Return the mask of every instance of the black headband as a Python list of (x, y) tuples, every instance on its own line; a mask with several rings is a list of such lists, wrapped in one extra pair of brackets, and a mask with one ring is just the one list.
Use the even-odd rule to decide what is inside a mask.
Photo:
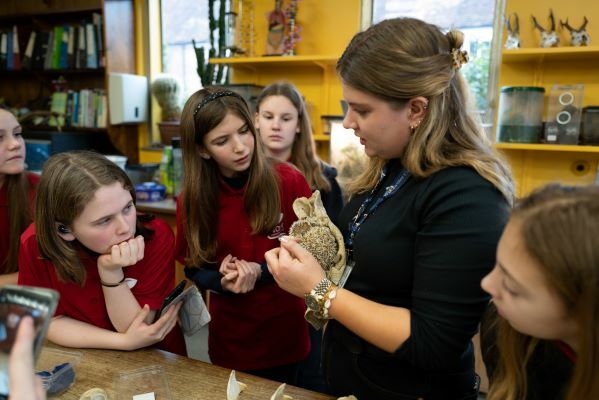
[(221, 97), (230, 96), (241, 98), (241, 96), (240, 95), (236, 93), (231, 91), (226, 90), (224, 91), (220, 91), (212, 93), (203, 98), (203, 99), (196, 108), (193, 115), (195, 116), (204, 106), (212, 101)]

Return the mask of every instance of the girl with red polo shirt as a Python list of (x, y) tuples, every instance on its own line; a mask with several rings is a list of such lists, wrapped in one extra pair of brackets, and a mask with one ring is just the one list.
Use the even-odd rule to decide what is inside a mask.
[(596, 241), (599, 236), (599, 187), (569, 187), (552, 185), (536, 190), (516, 206), (499, 242), (495, 268), (482, 280), (482, 288), (493, 296), (493, 308), (481, 327), (481, 346), (490, 381), (490, 391), (486, 398), (491, 400), (550, 399), (570, 400), (581, 399), (599, 399), (599, 248)]
[(159, 343), (161, 349), (186, 355), (185, 344), (180, 329), (176, 327), (178, 307), (173, 307), (153, 324), (154, 314), (174, 286), (174, 236), (170, 228), (164, 221), (136, 215), (134, 186), (123, 170), (100, 154), (86, 151), (60, 153), (51, 157), (45, 164), (38, 187), (35, 222), (22, 235), (19, 259), (20, 271), (19, 284), (52, 288), (60, 292), (60, 300), (47, 334), (49, 340), (66, 347), (131, 350)]
[(186, 276), (194, 281), (199, 288), (211, 290), (209, 306), (212, 319), (209, 328), (209, 355), (214, 364), (283, 382), (294, 383), (298, 363), (309, 354), (309, 342), (307, 324), (303, 317), (305, 308), (302, 299), (295, 298), (277, 287), (266, 267), (264, 252), (278, 246), (278, 238), (286, 233), (296, 218), (292, 208), (293, 201), (299, 197), (309, 197), (312, 193), (303, 175), (290, 164), (269, 161), (257, 136), (246, 102), (236, 93), (219, 89), (205, 88), (195, 93), (188, 99), (182, 114), (182, 142), (184, 170), (183, 191), (178, 201), (177, 214), (177, 242), (175, 253), (178, 260), (186, 265)]
[(12, 113), (0, 108), (0, 238), (0, 286), (7, 284), (16, 284), (18, 277), (18, 267), (17, 262), (20, 236), (32, 220), (32, 212), (35, 193), (35, 186), (40, 179), (35, 175), (25, 172), (25, 145), (22, 133), (22, 128)]

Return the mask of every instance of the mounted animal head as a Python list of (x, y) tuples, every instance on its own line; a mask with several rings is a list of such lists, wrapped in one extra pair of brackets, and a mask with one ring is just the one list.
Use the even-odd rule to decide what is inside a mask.
[(564, 28), (564, 27), (571, 33), (571, 38), (570, 42), (572, 46), (586, 46), (590, 45), (590, 37), (588, 33), (585, 28), (588, 22), (588, 20), (585, 15), (583, 22), (580, 28), (576, 29), (569, 25), (567, 18), (565, 22), (560, 20), (561, 27)]
[(557, 35), (554, 15), (552, 9), (550, 9), (550, 16), (551, 26), (549, 30), (546, 30), (539, 24), (534, 16), (532, 16), (534, 27), (538, 29), (541, 33), (541, 38), (540, 47), (546, 48), (551, 47), (557, 47), (559, 44), (559, 38)]
[(519, 18), (517, 14), (518, 13), (514, 13), (514, 25), (512, 26), (511, 22), (511, 18), (509, 15), (504, 17), (505, 22), (507, 31), (507, 38), (504, 47), (507, 49), (518, 48), (520, 47), (519, 28)]

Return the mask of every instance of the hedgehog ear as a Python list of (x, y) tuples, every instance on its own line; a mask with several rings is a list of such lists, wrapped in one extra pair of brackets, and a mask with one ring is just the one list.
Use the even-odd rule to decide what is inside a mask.
[(304, 197), (300, 197), (302, 198), (297, 198), (293, 203), (293, 209), (296, 215), (299, 219), (304, 219), (310, 216), (311, 214), (311, 207), (310, 200)]

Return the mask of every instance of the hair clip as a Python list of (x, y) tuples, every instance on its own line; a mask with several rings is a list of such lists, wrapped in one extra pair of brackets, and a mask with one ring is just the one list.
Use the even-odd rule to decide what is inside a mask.
[(463, 64), (465, 64), (469, 61), (469, 57), (467, 51), (463, 51), (457, 48), (453, 48), (450, 52), (452, 57), (452, 68), (456, 69), (460, 69), (461, 68)]
[(199, 110), (212, 101), (221, 97), (230, 96), (241, 98), (241, 96), (240, 95), (236, 93), (231, 91), (226, 90), (224, 91), (220, 91), (212, 93), (203, 98), (202, 100), (196, 108), (193, 115), (195, 116), (199, 111)]

